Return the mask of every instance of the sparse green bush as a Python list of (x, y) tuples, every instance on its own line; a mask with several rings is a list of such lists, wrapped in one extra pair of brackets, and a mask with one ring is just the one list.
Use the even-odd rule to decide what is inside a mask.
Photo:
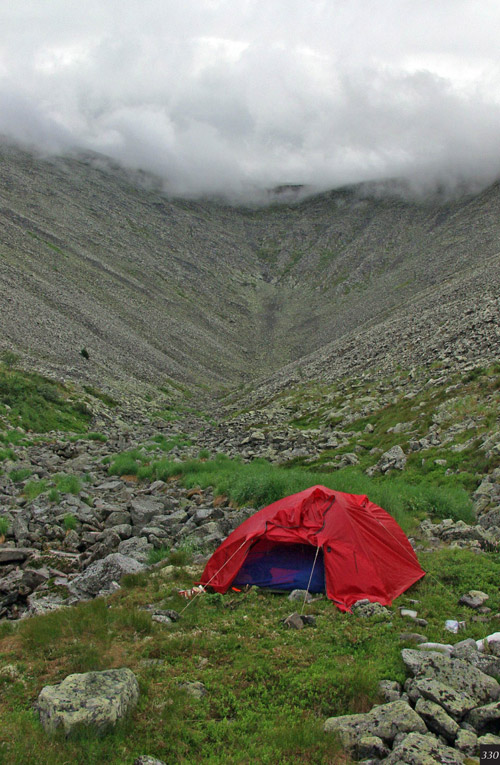
[(71, 494), (78, 495), (82, 489), (81, 480), (77, 476), (71, 475), (65, 475), (61, 474), (55, 477), (55, 482), (57, 490), (62, 494)]
[(169, 558), (170, 552), (170, 546), (161, 546), (160, 548), (156, 548), (150, 551), (148, 558), (148, 565), (152, 565), (159, 562)]
[(32, 473), (31, 469), (25, 468), (18, 469), (12, 470), (9, 474), (10, 479), (15, 483), (19, 483), (29, 477)]
[(74, 514), (69, 513), (64, 516), (63, 522), (64, 528), (68, 531), (76, 529), (77, 525), (78, 525), (78, 521)]
[(10, 526), (10, 524), (8, 518), (4, 516), (0, 516), (0, 537), (5, 536), (7, 533)]
[(5, 349), (0, 355), (0, 360), (7, 368), (11, 369), (16, 365), (19, 360), (19, 355), (9, 349)]
[(103, 443), (107, 441), (107, 436), (101, 433), (97, 432), (89, 432), (86, 437), (90, 440), (102, 442)]
[(27, 499), (32, 500), (39, 496), (41, 494), (47, 491), (48, 486), (46, 478), (39, 480), (34, 480), (27, 482), (23, 490), (23, 494)]
[(50, 502), (57, 503), (57, 505), (60, 501), (60, 495), (57, 489), (55, 488), (51, 488), (48, 493), (48, 499)]
[(0, 461), (8, 460), (12, 461), (16, 461), (16, 456), (14, 451), (10, 448), (7, 448), (3, 449), (4, 448), (0, 449)]

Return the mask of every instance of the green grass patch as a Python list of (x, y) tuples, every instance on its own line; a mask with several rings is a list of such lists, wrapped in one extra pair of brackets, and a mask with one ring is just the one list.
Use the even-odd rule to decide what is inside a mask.
[(78, 495), (82, 489), (82, 482), (78, 476), (60, 474), (55, 476), (54, 480), (55, 484), (55, 487), (60, 494), (71, 494)]
[(107, 436), (101, 433), (97, 432), (91, 432), (87, 433), (86, 438), (90, 440), (105, 443), (107, 440)]
[(390, 513), (407, 533), (415, 528), (416, 521), (428, 516), (440, 518), (449, 517), (470, 522), (473, 518), (470, 499), (462, 487), (442, 487), (423, 483), (413, 484), (398, 476), (370, 478), (356, 468), (347, 468), (331, 473), (314, 472), (301, 468), (290, 468), (275, 466), (261, 459), (246, 463), (219, 456), (214, 460), (207, 461), (191, 460), (178, 463), (163, 459), (152, 463), (152, 477), (164, 480), (177, 475), (187, 488), (198, 486), (205, 488), (212, 485), (215, 494), (224, 494), (238, 504), (262, 507), (288, 495), (296, 493), (316, 484), (322, 485), (335, 490), (364, 495)]
[[(248, 593), (200, 597), (190, 602), (179, 621), (167, 626), (154, 623), (144, 606), (151, 604), (180, 611), (187, 604), (176, 591), (192, 586), (196, 571), (184, 572), (181, 579), (163, 569), (131, 576), (128, 584), (106, 601), (99, 599), (17, 623), (0, 625), (0, 663), (16, 665), (21, 680), (3, 682), (0, 694), (0, 756), (11, 765), (62, 765), (69, 762), (81, 765), (105, 760), (111, 765), (127, 764), (146, 752), (167, 762), (220, 764), (257, 762), (269, 765), (314, 765), (350, 763), (333, 738), (321, 730), (326, 717), (367, 711), (378, 701), (377, 684), (382, 679), (406, 680), (399, 634), (408, 630), (408, 621), (399, 615), (398, 608), (416, 598), (418, 614), (429, 621), (425, 631), (431, 641), (456, 642), (467, 636), (478, 640), (496, 629), (494, 613), (500, 608), (499, 556), (454, 549), (421, 556), (427, 575), (394, 603), (390, 619), (366, 619), (339, 612), (325, 597), (308, 606), (306, 612), (316, 617), (316, 626), (299, 631), (285, 630), (280, 621), (292, 611), (288, 598), (252, 588)], [(127, 666), (138, 676), (141, 692), (138, 706), (129, 720), (103, 737), (84, 731), (71, 738), (46, 735), (31, 707), (43, 685), (59, 683), (69, 673)], [(472, 621), (470, 609), (458, 605), (458, 597), (471, 587), (489, 593), (492, 613), (484, 623)], [(182, 686), (183, 682), (203, 682), (208, 695), (194, 700)], [(446, 618), (465, 619), (467, 629), (456, 637), (444, 629)]]
[(28, 468), (21, 468), (10, 471), (9, 476), (11, 480), (15, 483), (19, 483), (26, 479), (32, 474), (32, 470)]
[(34, 499), (43, 493), (47, 491), (48, 487), (48, 483), (46, 479), (39, 480), (28, 481), (24, 487), (23, 492), (24, 496), (29, 500), (33, 500)]
[(101, 391), (93, 386), (89, 385), (83, 385), (83, 390), (89, 395), (99, 400), (107, 406), (111, 408), (117, 407), (119, 402), (109, 394), (105, 392)]
[(70, 400), (68, 391), (61, 385), (34, 373), (27, 373), (7, 368), (0, 365), (0, 410), (12, 425), (19, 426), (25, 430), (43, 433), (54, 430), (61, 430), (77, 432), (86, 432), (91, 415), (83, 402), (75, 402)]
[(147, 452), (139, 449), (133, 449), (121, 453), (112, 458), (108, 471), (109, 475), (137, 475), (141, 466), (142, 466), (149, 461), (149, 456)]

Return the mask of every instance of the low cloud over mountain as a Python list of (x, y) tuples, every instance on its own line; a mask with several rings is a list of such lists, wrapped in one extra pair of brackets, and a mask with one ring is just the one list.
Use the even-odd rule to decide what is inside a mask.
[(128, 166), (159, 174), (168, 192), (189, 196), (220, 193), (241, 198), (282, 183), (305, 184), (321, 189), (364, 180), (404, 177), (417, 189), (430, 189), (439, 184), (452, 189), (458, 184), (486, 185), (500, 175), (500, 73), (496, 34), (500, 21), (500, 7), (494, 2), (481, 3), (481, 10), (472, 0), (433, 2), (342, 0), (273, 0), (267, 4), (253, 0), (139, 0), (78, 3), (74, 0), (30, 1), (3, 7), (0, 52), (0, 134), (51, 152), (79, 149), (101, 152)]

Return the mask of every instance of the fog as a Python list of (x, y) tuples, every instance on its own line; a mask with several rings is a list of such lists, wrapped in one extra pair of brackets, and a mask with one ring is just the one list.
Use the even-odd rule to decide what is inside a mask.
[(238, 200), (282, 184), (303, 184), (314, 190), (371, 180), (402, 178), (416, 191), (480, 187), (500, 177), (500, 64), (497, 35), (500, 24), (500, 3), (491, 1), (433, 0), (209, 0), (85, 0), (27, 0), (21, 4), (0, 0), (0, 135), (51, 154), (91, 150), (109, 156), (129, 168), (146, 170), (160, 177), (166, 192), (184, 196), (223, 194)]

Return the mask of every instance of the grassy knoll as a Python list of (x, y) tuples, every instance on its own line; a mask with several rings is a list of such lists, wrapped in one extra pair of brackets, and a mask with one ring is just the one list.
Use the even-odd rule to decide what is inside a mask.
[[(58, 765), (69, 762), (85, 765), (105, 761), (115, 765), (132, 762), (137, 755), (148, 753), (169, 762), (192, 763), (348, 763), (332, 738), (321, 731), (326, 716), (365, 711), (377, 700), (377, 682), (382, 679), (405, 679), (399, 634), (412, 629), (395, 609), (391, 619), (364, 619), (339, 612), (329, 600), (321, 599), (307, 606), (306, 612), (316, 616), (316, 626), (298, 632), (285, 630), (280, 621), (296, 608), (284, 597), (252, 589), (248, 593), (201, 596), (191, 603), (178, 622), (167, 626), (155, 623), (142, 607), (147, 603), (180, 611), (187, 603), (177, 595), (178, 589), (192, 584), (201, 570), (169, 566), (151, 573), (125, 577), (123, 589), (105, 601), (101, 599), (15, 624), (5, 622), (0, 627), (0, 762), (9, 764)], [(84, 735), (68, 740), (46, 736), (32, 707), (42, 686), (62, 680), (68, 673), (127, 666), (137, 674), (141, 690), (140, 703), (132, 718), (112, 733), (102, 737)], [(500, 558), (492, 554), (476, 555), (468, 551), (448, 550), (424, 556), (423, 563), (430, 574), (397, 601), (396, 606), (418, 600), (418, 612), (430, 622), (425, 631), (429, 639), (448, 642), (467, 637), (479, 638), (496, 629), (494, 617), (486, 623), (472, 621), (471, 611), (457, 605), (458, 596), (472, 586), (489, 592), (493, 614), (500, 606), (497, 584), (500, 571)], [(456, 637), (444, 630), (445, 618), (466, 619), (468, 629)], [(179, 684), (196, 681), (204, 683), (208, 694), (200, 699), (193, 699)], [(5, 665), (14, 665), (14, 677), (1, 672)]]

